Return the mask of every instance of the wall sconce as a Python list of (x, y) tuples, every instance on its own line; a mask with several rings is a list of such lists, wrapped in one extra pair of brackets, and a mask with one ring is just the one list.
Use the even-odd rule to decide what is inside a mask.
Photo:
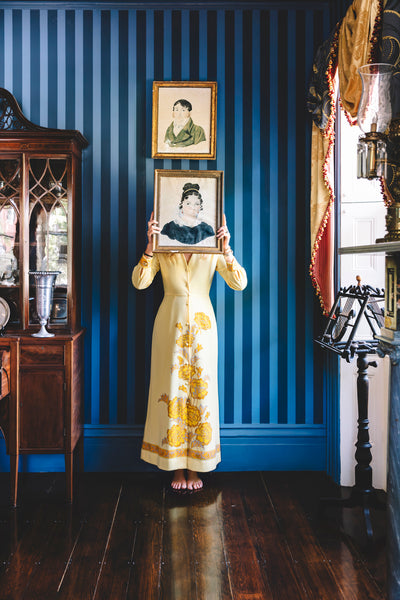
[(373, 63), (360, 67), (359, 71), (362, 81), (362, 92), (357, 117), (358, 125), (365, 134), (359, 137), (357, 149), (357, 177), (370, 179), (381, 178), (382, 186), (387, 194), (386, 235), (382, 238), (375, 241), (379, 242), (400, 241), (400, 120), (397, 115), (392, 121), (391, 86), (391, 79), (393, 72), (393, 65), (384, 63)]
[(387, 139), (385, 132), (391, 120), (392, 114), (390, 95), (390, 82), (394, 66), (384, 63), (374, 63), (360, 67), (359, 71), (362, 81), (362, 92), (357, 117), (358, 125), (365, 135), (359, 137), (357, 149), (357, 177), (370, 179), (378, 177), (387, 177)]

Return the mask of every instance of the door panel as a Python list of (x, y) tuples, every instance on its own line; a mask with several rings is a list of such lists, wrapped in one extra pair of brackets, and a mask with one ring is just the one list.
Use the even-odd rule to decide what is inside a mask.
[(28, 449), (48, 450), (64, 448), (64, 369), (55, 370), (27, 371), (21, 369), (20, 378), (20, 444), (21, 450)]

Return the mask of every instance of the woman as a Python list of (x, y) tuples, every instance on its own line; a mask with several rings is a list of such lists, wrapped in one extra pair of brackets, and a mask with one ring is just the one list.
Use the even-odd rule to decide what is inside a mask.
[(223, 254), (153, 253), (153, 236), (160, 233), (160, 228), (152, 213), (148, 226), (148, 244), (142, 257), (132, 273), (132, 283), (138, 289), (144, 289), (151, 284), (157, 272), (161, 270), (165, 294), (155, 319), (152, 342), (151, 373), (147, 416), (141, 454), (141, 458), (163, 470), (174, 471), (171, 487), (175, 490), (198, 490), (204, 485), (197, 473), (214, 470), (221, 459), (220, 454), (217, 373), (217, 331), (214, 313), (209, 296), (209, 289), (216, 269), (232, 289), (243, 290), (247, 284), (246, 272), (237, 262), (229, 245), (230, 235), (224, 216), (223, 226), (217, 230), (217, 238), (222, 240)]
[(165, 224), (160, 233), (167, 236), (172, 239), (184, 244), (194, 245), (216, 234), (210, 225), (199, 218), (199, 214), (203, 209), (203, 202), (202, 197), (199, 191), (199, 184), (186, 183), (183, 188), (183, 192), (178, 209), (179, 213), (176, 219)]
[(171, 147), (184, 147), (197, 144), (206, 140), (204, 129), (200, 126), (194, 124), (191, 118), (192, 105), (188, 100), (180, 99), (174, 102), (172, 114), (173, 120), (166, 131), (164, 142)]

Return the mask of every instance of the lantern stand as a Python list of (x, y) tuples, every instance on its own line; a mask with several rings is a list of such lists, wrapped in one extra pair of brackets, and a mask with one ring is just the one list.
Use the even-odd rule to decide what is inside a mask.
[(361, 321), (365, 318), (373, 335), (379, 334), (381, 328), (384, 324), (384, 317), (381, 305), (384, 301), (384, 290), (365, 285), (361, 286), (360, 280), (357, 276), (358, 285), (342, 288), (338, 293), (328, 318), (328, 322), (322, 335), (314, 340), (322, 347), (337, 354), (349, 362), (357, 355), (358, 376), (357, 381), (358, 423), (356, 450), (355, 483), (348, 498), (320, 498), (321, 508), (330, 505), (345, 507), (362, 507), (364, 516), (368, 542), (373, 540), (373, 532), (370, 508), (383, 509), (386, 505), (377, 497), (377, 491), (372, 484), (372, 468), (370, 464), (372, 460), (371, 445), (369, 438), (368, 399), (369, 384), (368, 375), (368, 367), (377, 367), (376, 361), (368, 361), (368, 355), (377, 353), (378, 340), (373, 339), (364, 341), (354, 339)]

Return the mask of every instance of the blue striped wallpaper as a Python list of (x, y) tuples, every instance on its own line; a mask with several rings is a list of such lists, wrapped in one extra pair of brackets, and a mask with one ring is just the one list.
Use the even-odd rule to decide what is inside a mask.
[[(324, 400), (323, 358), (314, 355), (313, 338), (320, 325), (315, 315), (316, 305), (308, 274), (309, 254), (309, 161), (310, 125), (304, 108), (307, 82), (316, 48), (330, 32), (330, 2), (202, 3), (189, 9), (188, 4), (100, 3), (4, 2), (0, 4), (0, 85), (13, 92), (27, 117), (42, 126), (79, 129), (90, 142), (83, 159), (82, 323), (87, 328), (85, 366), (85, 418), (90, 436), (91, 427), (107, 435), (107, 431), (142, 431), (146, 409), (152, 323), (163, 292), (159, 281), (146, 292), (136, 292), (130, 282), (131, 271), (144, 248), (146, 223), (152, 209), (154, 168), (215, 169), (225, 172), (225, 209), (236, 256), (248, 271), (249, 285), (245, 293), (233, 293), (218, 276), (211, 291), (219, 326), (221, 433), (231, 428), (268, 437), (276, 427), (294, 437), (305, 428), (320, 438), (323, 451), (327, 433)], [(152, 80), (215, 80), (218, 84), (217, 133), (217, 160), (151, 160)], [(232, 453), (242, 451), (231, 437)]]

